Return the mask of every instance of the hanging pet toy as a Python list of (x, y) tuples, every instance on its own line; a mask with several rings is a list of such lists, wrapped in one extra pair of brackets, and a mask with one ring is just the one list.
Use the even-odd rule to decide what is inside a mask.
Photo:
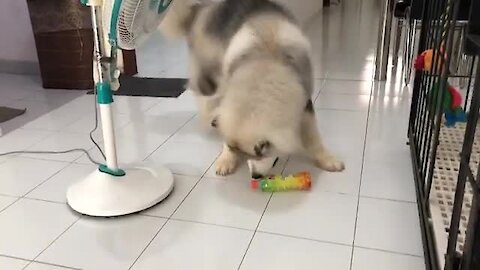
[[(446, 122), (444, 123), (448, 127), (453, 127), (458, 122), (466, 122), (466, 114), (462, 107), (462, 97), (458, 89), (452, 86), (447, 82), (446, 85), (446, 90), (443, 96), (443, 100), (441, 101), (442, 111), (444, 113)], [(423, 52), (416, 58), (414, 66), (415, 70), (421, 70), (431, 72), (432, 70), (433, 59), (434, 57), (432, 48)], [(439, 83), (435, 83), (432, 87), (433, 100), (437, 100), (439, 97)], [(436, 61), (441, 61), (441, 66), (440, 70), (443, 70), (444, 66), (443, 64), (445, 57), (441, 58), (440, 53), (437, 57)]]

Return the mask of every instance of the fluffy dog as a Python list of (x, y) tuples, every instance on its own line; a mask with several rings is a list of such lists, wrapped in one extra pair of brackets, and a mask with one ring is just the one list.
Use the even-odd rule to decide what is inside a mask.
[(278, 156), (300, 153), (305, 154), (313, 159), (317, 166), (328, 171), (341, 171), (345, 168), (343, 162), (337, 160), (322, 144), (317, 128), (313, 104), (311, 99), (313, 84), (312, 66), (310, 58), (310, 44), (289, 12), (279, 5), (269, 0), (226, 0), (222, 2), (193, 3), (188, 0), (175, 0), (160, 29), (169, 36), (185, 36), (188, 42), (190, 55), (190, 75), (189, 86), (199, 97), (201, 118), (216, 128), (224, 140), (223, 150), (216, 164), (216, 172), (220, 175), (226, 175), (234, 172), (240, 159), (248, 158), (251, 171), (253, 177), (260, 177), (268, 173)]

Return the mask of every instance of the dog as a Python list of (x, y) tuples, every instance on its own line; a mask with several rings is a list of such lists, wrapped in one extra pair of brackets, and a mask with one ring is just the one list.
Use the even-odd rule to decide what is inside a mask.
[(223, 149), (216, 163), (216, 174), (227, 175), (233, 173), (242, 159), (247, 159), (253, 178), (259, 178), (267, 175), (279, 156), (301, 153), (311, 158), (317, 166), (325, 170), (335, 172), (344, 170), (344, 163), (336, 159), (323, 145), (317, 127), (312, 99), (313, 81), (313, 70), (310, 55), (310, 44), (291, 14), (280, 5), (269, 0), (227, 0), (220, 2), (192, 2), (188, 0), (175, 0), (160, 27), (161, 31), (169, 37), (185, 37), (189, 47), (190, 60), (189, 73), (189, 86), (198, 97), (202, 120), (216, 128), (224, 141)]

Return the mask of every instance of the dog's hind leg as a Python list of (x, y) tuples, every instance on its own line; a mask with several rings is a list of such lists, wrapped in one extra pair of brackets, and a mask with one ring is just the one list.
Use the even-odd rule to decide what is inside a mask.
[(323, 144), (317, 127), (313, 105), (312, 101), (309, 100), (306, 107), (302, 118), (301, 133), (303, 146), (309, 157), (313, 159), (318, 167), (327, 171), (335, 172), (342, 171), (345, 169), (344, 163), (340, 161), (335, 157), (327, 150)]

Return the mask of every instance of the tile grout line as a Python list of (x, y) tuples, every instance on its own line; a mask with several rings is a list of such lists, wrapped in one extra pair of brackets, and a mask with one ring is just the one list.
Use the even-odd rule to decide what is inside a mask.
[(32, 263), (36, 263), (45, 265), (50, 266), (59, 267), (63, 269), (72, 270), (82, 270), (79, 268), (75, 268), (62, 265), (51, 263), (39, 261), (36, 261), (32, 260), (29, 264), (22, 269), (23, 270), (27, 269)]
[(367, 141), (368, 133), (369, 120), (370, 116), (370, 111), (372, 103), (373, 97), (372, 93), (373, 91), (373, 84), (372, 84), (370, 92), (370, 98), (367, 113), (367, 117), (366, 121), (364, 143), (363, 147), (362, 164), (360, 172), (360, 180), (358, 189), (357, 204), (355, 223), (353, 234), (352, 248), (351, 252), (350, 265), (350, 270), (352, 270), (353, 266), (354, 259), (355, 241), (357, 229), (358, 219), (359, 210), (360, 206), (360, 201), (361, 197), (360, 195), (362, 183), (363, 174), (365, 163), (365, 157)]
[(323, 91), (326, 84), (326, 79), (322, 79), (321, 82), (321, 83), (319, 87), (320, 88), (317, 94), (314, 98), (313, 100), (313, 104), (315, 104), (322, 92)]
[(380, 200), (392, 202), (405, 203), (410, 204), (414, 204), (416, 205), (417, 203), (413, 201), (402, 200), (398, 199), (385, 198), (369, 196), (360, 196), (358, 197), (369, 199), (376, 200)]
[[(24, 194), (20, 197), (14, 202), (5, 208), (0, 211), (0, 213), (14, 204), (23, 199), (30, 199), (32, 198), (26, 197), (26, 196), (35, 190), (40, 186), (47, 182), (57, 175), (65, 169), (75, 163), (81, 156), (80, 157), (70, 161), (53, 161), (56, 162), (60, 162), (66, 165), (49, 177)], [(23, 269), (27, 268), (44, 252), (52, 245), (63, 235), (82, 218), (79, 215), (78, 218), (60, 234), (45, 248), (32, 260), (29, 261), (29, 262)], [(42, 142), (47, 140), (47, 139), (55, 134), (50, 134), (41, 139), (37, 143), (33, 144), (25, 149), (27, 150)], [(75, 269), (70, 267), (65, 267), (61, 265), (57, 265), (45, 263), (49, 265), (59, 266), (63, 267), (67, 269)], [(36, 200), (39, 201), (54, 203), (59, 203), (55, 202), (44, 200)], [(95, 146), (93, 146), (86, 151), (90, 151)], [(52, 133), (56, 133), (58, 132), (47, 131)], [(60, 203), (66, 205), (66, 203)], [(81, 117), (78, 118), (81, 119)], [(20, 157), (22, 156), (17, 156)], [(34, 159), (36, 158), (31, 158)], [(51, 161), (53, 160), (48, 160)]]
[[(204, 177), (215, 162), (220, 154), (220, 152), (217, 157), (210, 165), (191, 189), (178, 205), (172, 213), (168, 218), (163, 218), (167, 220), (166, 221), (147, 244), (145, 247), (136, 258), (128, 269), (132, 269), (136, 263), (137, 263), (140, 258), (150, 246), (155, 239), (160, 233), (170, 220), (176, 220), (172, 218), (173, 216), (187, 198), (204, 178)], [(189, 122), (196, 116), (193, 116), (193, 117), (174, 133), (175, 134)], [(154, 152), (158, 150), (158, 148), (154, 151)], [(168, 141), (168, 139), (164, 142)], [(173, 135), (169, 138), (170, 139)]]
[(1, 213), (10, 207), (14, 204), (16, 203), (21, 199), (23, 198), (20, 197), (15, 197), (15, 200), (6, 206), (2, 209), (0, 209), (0, 213)]
[(15, 201), (8, 205), (3, 209), (0, 210), (0, 214), (1, 213), (19, 201), (23, 199), (33, 200), (59, 204), (66, 204), (53, 201), (39, 199), (27, 197), (27, 195), (34, 191), (36, 189), (40, 186), (47, 182), (55, 176), (59, 174), (61, 172), (66, 168), (70, 166), (74, 162), (56, 161), (49, 160), (49, 161), (61, 163), (65, 164), (66, 165), (52, 175), (31, 189), (26, 193), (19, 197), (1, 194), (0, 195), (5, 196), (11, 197), (17, 199)]
[(28, 259), (23, 258), (10, 255), (4, 254), (0, 254), (0, 257), (13, 259), (20, 260), (27, 262), (29, 262), (32, 260)]
[[(269, 204), (273, 197), (274, 193), (272, 192), (267, 202), (260, 218), (255, 229), (251, 238), (243, 255), (237, 270), (240, 270), (245, 259), (247, 255), (253, 241), (258, 231), (258, 229), (265, 214), (268, 208)], [(286, 168), (289, 161), (290, 161), (290, 157), (288, 157), (285, 163), (281, 172), (281, 174), (283, 174)]]
[(279, 236), (286, 238), (296, 239), (299, 240), (303, 240), (313, 242), (326, 244), (339, 246), (346, 247), (351, 247), (351, 245), (337, 242), (334, 242), (326, 240), (322, 240), (310, 238), (299, 236), (285, 234), (258, 230), (256, 231), (258, 232), (270, 235)]
[(408, 256), (411, 257), (424, 259), (423, 255), (417, 255), (409, 253), (400, 252), (387, 250), (383, 249), (375, 248), (366, 247), (362, 246), (357, 246), (355, 247), (359, 248), (372, 251), (377, 251), (385, 253), (393, 254), (398, 255)]
[(169, 218), (169, 220), (182, 222), (185, 223), (199, 224), (203, 225), (207, 225), (216, 227), (232, 229), (245, 231), (250, 232), (254, 232), (254, 230), (245, 228), (238, 227), (227, 225), (211, 223), (199, 221), (189, 220), (187, 219), (175, 218), (171, 217), (173, 218)]
[[(21, 199), (28, 198), (27, 196), (39, 187), (53, 178), (59, 174), (66, 168), (72, 165), (71, 161), (70, 163), (64, 162), (65, 166), (63, 167), (52, 175), (34, 187), (32, 188), (26, 193), (22, 196), (20, 197)], [(44, 201), (46, 201), (45, 199)]]
[(263, 217), (267, 209), (270, 202), (273, 197), (273, 193), (272, 193), (269, 198), (265, 207), (260, 218), (249, 242), (238, 267), (237, 270), (240, 270), (243, 263), (250, 248), (253, 241), (255, 237), (262, 220)]
[[(57, 202), (26, 197), (26, 196), (32, 192), (40, 186), (48, 181), (72, 164), (77, 164), (74, 162), (82, 157), (78, 157), (80, 158), (68, 162), (64, 161), (53, 161), (56, 162), (60, 162), (65, 164), (65, 166), (42, 182), (37, 185), (22, 196), (17, 198), (16, 200), (0, 211), (0, 213), (22, 199), (26, 199), (46, 202), (67, 205), (63, 202)], [(78, 219), (69, 226), (32, 260), (28, 261), (30, 262), (23, 268), (26, 269), (33, 262), (65, 233), (75, 224), (82, 218), (78, 216)], [(196, 114), (190, 118), (181, 126), (177, 129), (160, 145), (145, 158), (144, 161), (149, 157), (162, 146), (170, 139), (180, 130), (191, 121), (195, 118)], [(149, 243), (132, 265), (132, 267), (150, 244), (160, 232), (167, 223), (169, 219), (165, 222)], [(201, 180), (208, 170), (207, 170), (200, 178), (195, 185), (190, 191), (188, 195), (183, 199), (185, 200), (191, 192)], [(46, 139), (51, 136), (47, 136), (40, 141), (46, 140)], [(153, 104), (151, 108), (157, 105)], [(89, 150), (93, 149), (93, 146), (89, 149)], [(30, 159), (35, 159), (34, 157)]]
[(29, 264), (24, 267), (23, 269), (25, 269), (29, 266), (39, 257), (49, 248), (62, 236), (72, 227), (81, 219), (81, 216), (78, 216), (76, 220), (61, 233), (46, 247), (36, 256), (35, 256), (33, 260), (31, 260)]
[[(191, 121), (198, 115), (196, 114), (193, 115), (193, 116), (189, 118), (186, 122), (177, 129), (168, 137), (154, 150), (143, 159), (143, 163), (144, 162), (149, 158), (157, 151), (163, 146), (174, 136)], [(202, 176), (203, 178), (203, 175)]]
[[(275, 233), (266, 231), (261, 231), (261, 230), (257, 232), (260, 232), (266, 234), (279, 236), (289, 238), (302, 240), (320, 243), (333, 245), (347, 247), (353, 247), (351, 246), (352, 245), (335, 242), (321, 240), (302, 237), (284, 234), (279, 233)], [(388, 250), (373, 248), (361, 246), (356, 246), (356, 247), (368, 250), (379, 251), (386, 253), (392, 254), (409, 256), (414, 257), (423, 258), (422, 256), (406, 253)]]
[(155, 239), (162, 230), (166, 225), (168, 223), (169, 219), (167, 219), (154, 235), (150, 241), (149, 241), (145, 247), (135, 259), (132, 263), (131, 265), (128, 269), (130, 270), (136, 264), (139, 259), (144, 253)]
[[(31, 189), (23, 195), (19, 197), (15, 197), (9, 196), (8, 197), (16, 198), (16, 200), (8, 205), (3, 209), (0, 210), (0, 213), (10, 207), (22, 199), (24, 199), (66, 205), (66, 202), (59, 202), (27, 197), (27, 196), (39, 187), (57, 175), (69, 166), (73, 164), (77, 164), (75, 161), (81, 158), (81, 155), (79, 158), (72, 161), (58, 161), (46, 159), (41, 159), (26, 157), (25, 158), (36, 160), (42, 160), (62, 163), (66, 165), (43, 181)], [(29, 262), (23, 269), (25, 269), (31, 265), (40, 255), (52, 245), (64, 234), (82, 218), (78, 216), (78, 219), (69, 226), (59, 235), (44, 249), (32, 260), (24, 260)], [(145, 160), (149, 157), (162, 146), (172, 137), (180, 130), (196, 117), (196, 114), (195, 114), (190, 118), (182, 125), (171, 134), (166, 140), (144, 159)], [(208, 170), (199, 178), (197, 182), (187, 195), (182, 201), (177, 208), (180, 207), (181, 204), (202, 179)], [(145, 249), (146, 249), (159, 233), (167, 223), (170, 218), (165, 222), (149, 243)], [(69, 267), (49, 263), (39, 262), (40, 263), (56, 266), (60, 266), (69, 269), (76, 269)], [(39, 143), (45, 140), (51, 136), (47, 136), (36, 143)], [(133, 266), (145, 250), (143, 250), (139, 257), (135, 261), (132, 265)], [(153, 104), (150, 109), (157, 105), (159, 102), (157, 104)], [(89, 149), (89, 150), (93, 149), (93, 146)]]
[[(186, 195), (174, 210), (170, 216), (169, 215), (168, 219), (172, 219), (173, 216), (181, 206), (187, 198), (193, 191), (204, 178), (205, 180), (205, 176), (213, 165), (214, 165), (221, 153), (219, 153), (215, 159), (205, 171), (200, 177), (199, 179)], [(174, 218), (173, 220), (175, 220)]]

